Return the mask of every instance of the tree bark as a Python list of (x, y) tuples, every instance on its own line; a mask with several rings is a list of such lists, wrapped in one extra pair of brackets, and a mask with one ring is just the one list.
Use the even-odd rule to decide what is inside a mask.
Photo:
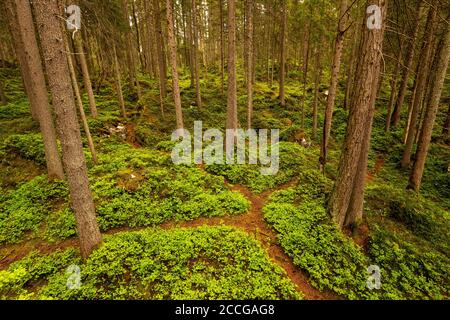
[(320, 51), (316, 46), (315, 51), (315, 68), (314, 91), (313, 112), (313, 122), (312, 139), (315, 140), (317, 139), (318, 116), (319, 89), (322, 76), (321, 61), (321, 56)]
[(98, 114), (96, 106), (96, 103), (93, 91), (87, 63), (86, 58), (85, 51), (84, 53), (81, 37), (81, 32), (76, 33), (74, 41), (82, 72), (84, 82), (84, 86), (88, 96), (90, 110), (92, 117), (97, 118)]
[(118, 95), (119, 103), (123, 118), (124, 117), (125, 119), (127, 117), (126, 112), (125, 103), (122, 90), (122, 84), (120, 71), (116, 48), (115, 44), (113, 44), (114, 66), (116, 77), (116, 90)]
[(287, 35), (286, 37), (287, 29), (287, 0), (283, 0), (282, 9), (281, 33), (280, 56), (280, 77), (279, 92), (281, 108), (286, 106), (285, 93), (285, 87), (286, 65), (286, 41)]
[(164, 99), (167, 95), (167, 77), (166, 62), (164, 46), (163, 41), (163, 37), (161, 25), (161, 16), (160, 11), (159, 0), (152, 0), (153, 8), (153, 13), (154, 21), (153, 25), (156, 38), (156, 44), (158, 63), (159, 75), (159, 79), (161, 95)]
[(247, 110), (248, 108), (247, 125), (248, 129), (252, 129), (253, 109), (253, 74), (254, 70), (253, 61), (254, 57), (253, 38), (253, 34), (254, 30), (253, 25), (253, 9), (254, 5), (253, 0), (247, 0), (246, 3), (247, 21), (246, 30), (247, 52), (247, 57), (246, 55), (247, 63)]
[(420, 27), (420, 21), (422, 13), (422, 5), (420, 0), (418, 6), (416, 13), (414, 30), (412, 36), (411, 43), (409, 48), (408, 55), (403, 71), (402, 80), (401, 82), (397, 100), (394, 109), (392, 116), (392, 126), (397, 126), (400, 120), (401, 112), (406, 94), (409, 78), (414, 59), (416, 44), (417, 39)]
[(437, 68), (431, 79), (432, 87), (428, 102), (424, 120), (416, 154), (414, 165), (410, 176), (408, 188), (419, 191), (421, 184), (426, 160), (432, 136), (433, 128), (435, 123), (445, 79), (450, 57), (450, 28), (447, 28), (444, 38), (440, 46), (437, 56)]
[(89, 186), (86, 163), (83, 151), (79, 125), (77, 119), (73, 90), (71, 84), (68, 65), (63, 40), (64, 36), (61, 27), (60, 13), (57, 0), (34, 0), (33, 4), (45, 63), (55, 111), (57, 123), (60, 132), (63, 154), (63, 162), (67, 176), (72, 205), (75, 215), (82, 257), (87, 258), (92, 251), (101, 244), (101, 235), (96, 221), (94, 204)]
[(388, 132), (390, 131), (391, 123), (392, 109), (394, 105), (396, 98), (397, 91), (398, 77), (400, 72), (400, 68), (402, 63), (403, 49), (403, 40), (401, 40), (399, 53), (398, 58), (391, 82), (391, 93), (389, 103), (387, 109), (387, 114), (385, 127), (385, 131)]
[(65, 50), (67, 55), (67, 60), (73, 88), (74, 90), (75, 96), (79, 109), (79, 111), (83, 126), (86, 136), (91, 154), (94, 164), (97, 164), (98, 162), (97, 156), (93, 140), (90, 131), (86, 116), (85, 114), (82, 100), (76, 77), (76, 75), (72, 60), (71, 53), (66, 37), (64, 37)]
[(424, 38), (424, 44), (421, 53), (421, 60), (418, 72), (418, 77), (415, 90), (415, 96), (412, 107), (411, 118), (408, 128), (408, 133), (404, 150), (401, 162), (401, 167), (406, 168), (410, 165), (411, 159), (411, 154), (413, 147), (415, 135), (417, 128), (417, 123), (419, 116), (420, 108), (426, 88), (425, 88), (427, 76), (430, 66), (430, 57), (432, 46), (432, 41), (434, 32), (434, 28), (437, 14), (437, 10), (433, 7), (431, 7), (428, 15)]
[(175, 37), (174, 30), (174, 24), (173, 15), (172, 0), (166, 0), (167, 14), (167, 31), (170, 55), (169, 53), (172, 71), (173, 95), (175, 105), (176, 117), (177, 129), (184, 129), (181, 101), (180, 91), (179, 84), (179, 77), (177, 67), (177, 50)]
[(201, 95), (199, 69), (200, 69), (199, 65), (198, 52), (199, 50), (198, 45), (199, 39), (198, 35), (197, 18), (197, 9), (196, 0), (192, 0), (191, 5), (192, 3), (192, 21), (193, 43), (193, 60), (195, 77), (196, 99), (197, 108), (202, 109), (202, 100)]
[(236, 0), (228, 0), (228, 89), (227, 112), (227, 121), (226, 128), (232, 130), (237, 130), (238, 126), (237, 111), (237, 90), (236, 67), (236, 61), (237, 57), (236, 48)]
[(330, 134), (331, 132), (333, 114), (336, 97), (342, 53), (343, 49), (347, 20), (347, 0), (341, 0), (340, 5), (339, 18), (336, 38), (335, 40), (333, 60), (331, 74), (330, 84), (325, 113), (325, 117), (324, 121), (322, 143), (321, 142), (320, 167), (322, 172), (325, 172), (325, 170), (327, 159), (327, 152)]
[(355, 222), (353, 217), (359, 217), (355, 211), (360, 205), (350, 198), (352, 198), (354, 188), (359, 186), (357, 174), (365, 170), (364, 165), (361, 166), (361, 155), (365, 153), (365, 147), (368, 142), (369, 134), (367, 133), (371, 127), (375, 100), (374, 88), (378, 86), (381, 62), (387, 3), (385, 0), (370, 0), (365, 8), (372, 4), (380, 6), (382, 16), (382, 29), (374, 29), (364, 28), (363, 34), (361, 56), (357, 72), (358, 76), (356, 83), (356, 89), (354, 103), (354, 107), (351, 108), (348, 122), (347, 131), (344, 143), (343, 150), (336, 181), (329, 203), (329, 211), (334, 220), (341, 228), (345, 225), (353, 224)]
[[(23, 75), (24, 79), (28, 79), (28, 93), (32, 107), (36, 112), (40, 127), (43, 139), (48, 176), (50, 180), (57, 179), (64, 180), (64, 172), (57, 145), (56, 134), (53, 121), (53, 117), (50, 109), (46, 84), (42, 63), (40, 56), (32, 14), (30, 5), (28, 1), (14, 0), (16, 1), (8, 0), (7, 5), (8, 14), (17, 49), (17, 53), (22, 66), (22, 70), (29, 73)], [(18, 28), (14, 27), (14, 21)]]

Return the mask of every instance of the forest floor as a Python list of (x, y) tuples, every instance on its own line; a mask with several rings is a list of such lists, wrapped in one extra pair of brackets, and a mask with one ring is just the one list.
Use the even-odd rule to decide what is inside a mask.
[[(0, 179), (0, 299), (60, 298), (67, 299), (175, 299), (179, 298), (200, 299), (447, 299), (450, 291), (450, 208), (448, 160), (450, 156), (450, 147), (438, 141), (432, 145), (421, 195), (406, 191), (407, 173), (397, 168), (402, 133), (400, 129), (386, 136), (384, 132), (384, 113), (378, 110), (374, 123), (374, 136), (369, 157), (364, 224), (353, 230), (338, 230), (326, 213), (326, 201), (336, 176), (348, 112), (340, 108), (335, 111), (329, 162), (326, 177), (317, 170), (319, 146), (314, 141), (310, 148), (301, 147), (296, 138), (299, 133), (308, 137), (310, 132), (299, 127), (300, 113), (296, 104), (299, 86), (295, 83), (288, 84), (288, 109), (280, 110), (275, 89), (257, 81), (255, 97), (255, 126), (263, 128), (282, 128), (280, 147), (280, 171), (276, 176), (264, 177), (254, 166), (175, 166), (170, 160), (174, 115), (167, 111), (165, 119), (160, 118), (157, 86), (147, 79), (143, 102), (132, 102), (135, 98), (128, 88), (125, 92), (130, 118), (122, 119), (110, 86), (101, 89), (96, 97), (99, 110), (99, 119), (89, 119), (100, 162), (95, 166), (86, 148), (89, 177), (104, 243), (87, 262), (80, 262), (74, 218), (69, 205), (67, 186), (62, 182), (49, 183), (46, 179), (42, 143), (36, 124), (29, 115), (29, 107), (15, 71), (9, 71), (13, 76), (3, 75), (12, 103), (0, 108)], [(214, 91), (204, 93), (205, 109), (184, 108), (187, 128), (197, 119), (205, 119), (204, 127), (220, 128), (225, 121), (224, 97)], [(70, 264), (82, 265), (85, 286), (81, 292), (67, 292), (65, 270)], [(381, 291), (369, 291), (366, 287), (369, 265), (379, 265), (383, 278)], [(190, 106), (195, 96), (186, 77), (181, 79), (183, 105)], [(245, 103), (240, 103), (240, 114), (245, 114)], [(118, 127), (124, 127), (125, 132), (113, 133)], [(142, 286), (151, 283), (149, 290)]]

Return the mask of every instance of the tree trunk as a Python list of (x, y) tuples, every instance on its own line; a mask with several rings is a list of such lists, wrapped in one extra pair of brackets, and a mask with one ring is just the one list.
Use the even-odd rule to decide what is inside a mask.
[(408, 129), (408, 134), (406, 139), (406, 143), (401, 162), (401, 167), (406, 168), (410, 165), (411, 157), (417, 125), (420, 109), (426, 88), (425, 88), (427, 76), (430, 66), (430, 57), (432, 46), (432, 40), (434, 32), (434, 28), (437, 14), (437, 10), (433, 7), (431, 7), (428, 16), (425, 31), (423, 48), (420, 55), (421, 59), (418, 73), (418, 77), (415, 90), (415, 96), (412, 107), (411, 118)]
[(196, 0), (192, 0), (192, 22), (193, 44), (193, 64), (195, 76), (196, 99), (197, 108), (202, 109), (202, 102), (200, 84), (199, 67), (198, 50), (199, 52), (198, 46), (199, 36), (198, 38), (197, 15), (197, 9)]
[(398, 55), (398, 59), (391, 82), (391, 93), (389, 103), (387, 109), (387, 114), (385, 127), (385, 131), (388, 132), (390, 131), (391, 121), (392, 109), (394, 105), (396, 97), (397, 91), (398, 78), (402, 62), (403, 52), (403, 40), (401, 40), (400, 46), (400, 50)]
[(227, 112), (227, 121), (226, 128), (232, 130), (237, 130), (238, 126), (237, 111), (237, 90), (236, 67), (236, 61), (237, 57), (236, 48), (236, 0), (229, 0), (228, 3), (228, 89)]
[(313, 122), (312, 139), (315, 140), (317, 139), (318, 116), (318, 111), (319, 89), (322, 76), (321, 61), (321, 56), (320, 51), (316, 46), (315, 51), (315, 57), (316, 59), (315, 64), (315, 68), (314, 91), (313, 112)]
[(93, 140), (90, 131), (86, 116), (85, 114), (81, 96), (76, 77), (76, 75), (72, 60), (71, 53), (66, 37), (64, 37), (65, 50), (67, 55), (67, 60), (73, 88), (74, 90), (75, 96), (79, 109), (79, 111), (83, 126), (86, 136), (88, 142), (88, 146), (90, 150), (92, 157), (94, 163), (97, 164), (98, 162), (97, 156)]
[(279, 92), (281, 107), (286, 107), (285, 94), (285, 87), (286, 65), (286, 41), (287, 35), (286, 37), (287, 29), (287, 0), (283, 0), (282, 9), (281, 33), (280, 58), (280, 77)]
[(122, 90), (121, 74), (120, 71), (116, 48), (115, 44), (113, 44), (114, 66), (116, 77), (116, 90), (118, 95), (119, 103), (123, 118), (124, 117), (125, 119), (127, 117), (126, 112), (125, 103)]
[[(380, 71), (387, 4), (385, 0), (370, 0), (364, 10), (369, 4), (379, 5), (382, 15), (382, 29), (374, 29), (364, 28), (363, 35), (360, 63), (357, 71), (358, 77), (356, 83), (356, 89), (354, 99), (354, 107), (350, 111), (346, 136), (344, 143), (343, 150), (336, 181), (329, 203), (329, 211), (335, 222), (341, 227), (355, 223), (355, 217), (360, 215), (354, 211), (361, 206), (357, 201), (352, 200), (353, 190), (360, 186), (357, 175), (365, 169), (362, 160), (368, 140), (372, 122), (375, 99), (374, 91), (378, 84)], [(364, 24), (367, 19), (365, 15)]]
[(159, 4), (159, 0), (152, 0), (153, 8), (154, 21), (153, 26), (155, 28), (154, 32), (156, 36), (156, 45), (158, 62), (159, 76), (160, 89), (162, 97), (166, 98), (167, 94), (167, 78), (166, 61), (163, 41), (163, 37), (161, 25), (160, 8)]
[(409, 79), (411, 72), (411, 68), (413, 64), (415, 51), (416, 47), (416, 43), (420, 27), (420, 20), (422, 13), (422, 5), (420, 0), (418, 6), (416, 13), (414, 30), (412, 36), (411, 43), (409, 48), (408, 55), (403, 71), (402, 79), (398, 96), (394, 109), (392, 116), (392, 126), (397, 126), (400, 120), (401, 110), (403, 106)]
[(172, 0), (166, 0), (167, 18), (167, 24), (168, 30), (167, 30), (169, 49), (170, 53), (169, 55), (171, 64), (172, 74), (173, 91), (173, 95), (175, 106), (176, 115), (177, 129), (184, 129), (182, 110), (180, 93), (179, 82), (179, 77), (177, 67), (177, 50), (175, 37), (174, 30), (174, 24), (173, 15)]
[(81, 40), (81, 33), (77, 31), (74, 41), (77, 53), (81, 67), (84, 81), (84, 86), (86, 90), (88, 97), (91, 114), (94, 118), (97, 118), (98, 114), (97, 112), (96, 103), (93, 91), (87, 63), (86, 58)]
[(224, 94), (224, 90), (225, 82), (224, 78), (225, 60), (225, 55), (224, 50), (225, 52), (224, 45), (224, 28), (223, 7), (223, 1), (219, 0), (220, 18), (220, 45), (221, 65), (221, 91), (222, 95)]
[(426, 160), (432, 136), (433, 129), (435, 122), (446, 74), (450, 57), (450, 28), (447, 28), (437, 56), (437, 60), (435, 73), (432, 75), (431, 82), (433, 84), (431, 93), (430, 93), (424, 120), (416, 154), (414, 165), (410, 176), (408, 188), (418, 191), (420, 189), (425, 165)]
[(254, 70), (253, 61), (254, 50), (253, 45), (253, 7), (254, 5), (253, 0), (247, 0), (246, 3), (247, 20), (246, 31), (247, 53), (247, 86), (248, 114), (247, 118), (248, 122), (247, 125), (248, 129), (252, 129), (253, 107), (253, 74)]
[(57, 0), (34, 0), (33, 3), (45, 63), (55, 111), (57, 123), (60, 132), (63, 154), (63, 162), (67, 175), (72, 206), (75, 213), (77, 228), (80, 240), (80, 247), (83, 258), (87, 258), (92, 251), (101, 244), (101, 235), (96, 221), (94, 204), (89, 186), (86, 163), (83, 151), (79, 126), (77, 119), (73, 90), (71, 84), (68, 65), (64, 45), (62, 41), (64, 35), (61, 29), (60, 13)]
[(30, 73), (23, 75), (24, 79), (28, 78), (28, 93), (32, 107), (36, 112), (42, 134), (44, 145), (45, 156), (49, 180), (57, 179), (64, 180), (64, 172), (57, 145), (56, 134), (54, 126), (52, 114), (50, 110), (45, 78), (34, 26), (31, 9), (30, 5), (28, 1), (14, 0), (16, 1), (8, 0), (7, 7), (8, 14), (20, 62), (22, 66), (22, 70)]
[(347, 19), (347, 0), (341, 0), (340, 5), (339, 18), (336, 38), (335, 40), (333, 60), (331, 74), (330, 84), (325, 113), (322, 142), (321, 144), (320, 167), (322, 172), (325, 172), (325, 170), (327, 159), (327, 151), (332, 124), (332, 120), (339, 78), (339, 74), (345, 34)]

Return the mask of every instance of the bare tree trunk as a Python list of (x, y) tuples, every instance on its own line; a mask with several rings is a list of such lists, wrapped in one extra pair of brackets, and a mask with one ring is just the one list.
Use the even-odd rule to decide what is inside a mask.
[(161, 25), (161, 20), (160, 11), (159, 0), (152, 0), (153, 8), (153, 13), (154, 21), (153, 25), (155, 29), (154, 31), (156, 38), (156, 45), (158, 62), (159, 76), (159, 80), (161, 96), (164, 98), (167, 96), (167, 78), (166, 61), (163, 41), (163, 37)]
[(224, 28), (223, 7), (223, 1), (219, 0), (220, 16), (220, 45), (221, 65), (221, 91), (222, 95), (224, 94), (224, 90), (225, 82), (224, 78), (225, 60), (225, 55), (224, 50), (225, 52), (224, 45)]
[(67, 39), (68, 38), (64, 37), (65, 50), (67, 54), (67, 58), (69, 70), (71, 78), (72, 84), (77, 102), (78, 103), (79, 111), (83, 126), (86, 136), (88, 142), (88, 146), (90, 150), (92, 157), (94, 163), (97, 164), (98, 162), (97, 156), (93, 140), (90, 131), (86, 116), (85, 114), (81, 96), (76, 77), (76, 75), (72, 60), (71, 55), (72, 54), (68, 45)]
[(335, 102), (341, 62), (341, 58), (344, 44), (345, 33), (347, 20), (347, 0), (341, 0), (340, 5), (338, 28), (335, 42), (334, 51), (330, 84), (325, 113), (325, 117), (323, 129), (323, 136), (321, 145), (320, 166), (322, 172), (325, 172), (325, 170), (327, 159), (327, 152), (330, 134), (331, 132), (333, 113)]
[(329, 211), (335, 222), (341, 227), (355, 223), (359, 214), (354, 211), (361, 205), (352, 199), (353, 192), (355, 188), (360, 186), (357, 175), (364, 170), (364, 160), (360, 157), (365, 154), (366, 144), (368, 141), (373, 115), (373, 111), (375, 100), (375, 96), (374, 92), (378, 85), (381, 62), (385, 21), (387, 6), (387, 1), (383, 0), (372, 0), (367, 3), (377, 5), (380, 7), (382, 15), (382, 29), (374, 29), (364, 28), (363, 35), (361, 55), (361, 62), (358, 67), (357, 74), (356, 89), (354, 103), (355, 107), (351, 108), (348, 123), (346, 137), (344, 142), (343, 151), (339, 167), (337, 179), (329, 203)]
[(117, 55), (116, 46), (117, 45), (113, 44), (114, 66), (116, 77), (116, 88), (118, 96), (120, 108), (121, 108), (122, 115), (125, 119), (127, 117), (126, 112), (125, 103), (123, 95), (122, 88), (121, 76)]
[(84, 81), (84, 86), (86, 90), (88, 97), (91, 114), (94, 118), (97, 118), (98, 114), (97, 112), (96, 103), (93, 91), (87, 63), (85, 54), (81, 40), (81, 36), (80, 31), (76, 33), (74, 41), (77, 53), (81, 67)]
[(430, 68), (430, 57), (432, 46), (432, 41), (437, 13), (437, 10), (433, 7), (431, 7), (429, 13), (425, 30), (424, 46), (421, 52), (421, 59), (415, 91), (415, 98), (412, 107), (411, 120), (409, 124), (408, 134), (406, 139), (406, 143), (401, 162), (401, 167), (406, 168), (410, 165), (411, 159), (411, 154), (413, 147), (414, 141), (420, 109), (425, 91), (425, 89), (427, 74)]
[(45, 62), (58, 126), (60, 132), (63, 154), (63, 162), (67, 175), (72, 205), (75, 213), (77, 228), (80, 240), (81, 255), (85, 258), (101, 243), (101, 235), (96, 221), (94, 204), (89, 186), (86, 163), (83, 151), (79, 126), (77, 119), (75, 103), (64, 46), (62, 40), (64, 36), (61, 29), (61, 23), (57, 0), (34, 0), (33, 4)]
[(347, 71), (347, 75), (345, 95), (344, 102), (344, 109), (348, 110), (350, 106), (351, 101), (350, 100), (352, 95), (352, 91), (354, 75), (355, 66), (358, 52), (359, 36), (359, 31), (360, 29), (357, 25), (354, 29), (354, 42), (352, 47), (351, 54)]
[(432, 76), (431, 84), (433, 84), (431, 93), (430, 93), (424, 120), (416, 154), (414, 165), (410, 176), (408, 188), (418, 191), (420, 189), (425, 165), (432, 136), (433, 129), (439, 107), (439, 103), (440, 101), (450, 57), (450, 28), (447, 28), (443, 41), (442, 41), (437, 55), (436, 70)]
[(398, 77), (400, 72), (400, 68), (402, 63), (403, 49), (403, 39), (400, 44), (400, 49), (395, 69), (391, 82), (391, 91), (390, 100), (387, 109), (387, 115), (386, 120), (385, 131), (388, 132), (390, 131), (391, 121), (392, 109), (394, 105), (396, 97), (397, 91)]
[(177, 129), (184, 129), (182, 110), (180, 93), (179, 82), (179, 77), (177, 67), (177, 52), (175, 36), (174, 31), (174, 24), (173, 15), (172, 0), (166, 0), (167, 14), (168, 37), (169, 47), (170, 54), (169, 55), (171, 63), (172, 73), (173, 91), (173, 95), (175, 106), (176, 115)]
[(199, 39), (198, 35), (197, 18), (197, 9), (196, 0), (192, 0), (192, 23), (193, 41), (194, 45), (193, 46), (193, 60), (195, 77), (196, 99), (197, 108), (202, 109), (202, 102), (200, 84), (199, 67), (198, 50), (199, 52), (198, 45)]
[(253, 76), (254, 70), (253, 61), (254, 57), (253, 38), (254, 29), (253, 26), (253, 10), (254, 5), (253, 0), (246, 0), (247, 21), (246, 30), (247, 52), (247, 86), (248, 114), (247, 118), (248, 122), (247, 125), (248, 129), (252, 129), (253, 107)]
[(400, 120), (402, 106), (403, 106), (409, 79), (411, 72), (411, 68), (413, 64), (415, 51), (416, 47), (416, 43), (420, 27), (420, 20), (422, 13), (422, 5), (420, 0), (419, 2), (415, 19), (415, 25), (407, 57), (405, 67), (404, 65), (403, 73), (397, 100), (394, 109), (392, 116), (392, 126), (397, 126)]
[(227, 120), (226, 129), (237, 130), (238, 126), (237, 107), (237, 90), (236, 67), (236, 61), (237, 57), (236, 48), (236, 0), (228, 0), (228, 90), (227, 113)]
[(287, 35), (286, 37), (287, 29), (287, 0), (283, 0), (282, 9), (281, 33), (280, 58), (280, 77), (279, 92), (281, 107), (286, 107), (285, 94), (285, 87), (286, 65), (286, 47)]
[(320, 51), (316, 46), (315, 51), (315, 56), (316, 60), (315, 63), (315, 67), (314, 92), (313, 113), (313, 122), (312, 139), (315, 140), (317, 139), (318, 116), (318, 110), (319, 88), (322, 76), (321, 61), (321, 56)]
[(22, 70), (30, 73), (23, 75), (24, 79), (28, 77), (28, 93), (32, 107), (36, 112), (42, 134), (44, 145), (45, 156), (49, 180), (57, 179), (64, 180), (64, 172), (57, 145), (56, 134), (54, 126), (53, 119), (49, 104), (47, 88), (38, 46), (30, 5), (28, 1), (13, 0), (8, 0), (7, 5), (8, 14), (20, 62), (22, 66)]

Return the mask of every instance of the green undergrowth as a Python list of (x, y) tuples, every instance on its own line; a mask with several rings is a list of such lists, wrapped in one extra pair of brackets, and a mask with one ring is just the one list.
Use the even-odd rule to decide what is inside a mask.
[[(377, 226), (371, 231), (367, 252), (355, 244), (353, 240), (344, 235), (331, 221), (325, 209), (325, 199), (331, 189), (331, 181), (323, 177), (320, 172), (311, 170), (301, 174), (298, 186), (274, 193), (264, 209), (265, 218), (279, 234), (279, 241), (284, 249), (293, 259), (296, 266), (308, 272), (312, 284), (321, 290), (327, 289), (350, 299), (443, 299), (448, 291), (448, 258), (437, 251), (430, 252), (424, 251), (413, 243), (401, 237), (395, 239), (395, 245), (387, 232)], [(367, 290), (367, 268), (371, 265), (378, 265), (382, 271), (381, 290)], [(432, 260), (439, 261), (433, 266)]]
[[(105, 237), (103, 245), (93, 253), (83, 265), (75, 251), (71, 249), (46, 256), (37, 253), (33, 253), (21, 260), (12, 264), (8, 269), (0, 272), (0, 297), (8, 299), (106, 299), (195, 299), (301, 299), (293, 284), (282, 269), (270, 262), (267, 255), (257, 242), (242, 232), (228, 227), (202, 227), (195, 229), (177, 229), (166, 231), (149, 229), (144, 231), (118, 234)], [(69, 280), (71, 284), (76, 284), (76, 267), (72, 269), (72, 273), (66, 271), (69, 265), (77, 265), (80, 269), (79, 286), (67, 286)]]
[(297, 176), (301, 172), (305, 170), (310, 169), (315, 166), (314, 158), (315, 156), (314, 150), (304, 148), (295, 143), (285, 142), (279, 142), (279, 148), (280, 162), (278, 174), (273, 175), (262, 175), (260, 165), (236, 165), (219, 164), (209, 165), (205, 168), (208, 172), (225, 177), (231, 184), (241, 184), (246, 186), (256, 193), (260, 193), (272, 189), (289, 182)]
[[(200, 217), (207, 217), (244, 214), (249, 208), (249, 202), (241, 193), (231, 191), (227, 188), (222, 177), (211, 175), (193, 166), (174, 166), (168, 153), (146, 149), (136, 149), (124, 144), (115, 144), (110, 142), (99, 149), (99, 165), (89, 167), (90, 185), (95, 203), (98, 222), (102, 231), (120, 227), (140, 227), (157, 225), (170, 220), (190, 220)], [(18, 242), (26, 231), (33, 231), (34, 235), (53, 241), (67, 238), (75, 235), (75, 224), (74, 215), (69, 206), (67, 188), (63, 182), (49, 183), (45, 176), (39, 176), (0, 198), (0, 243), (6, 242), (11, 243)]]

